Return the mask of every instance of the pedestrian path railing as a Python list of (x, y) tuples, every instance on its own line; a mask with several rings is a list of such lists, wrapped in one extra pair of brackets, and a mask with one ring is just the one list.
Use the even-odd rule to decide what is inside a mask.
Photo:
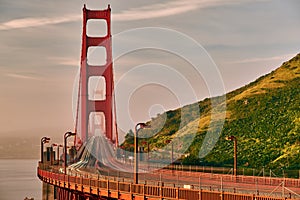
[(60, 173), (56, 171), (52, 172), (42, 167), (44, 169), (38, 168), (38, 175), (41, 180), (46, 183), (54, 185), (60, 188), (75, 191), (92, 195), (121, 199), (168, 199), (172, 200), (173, 199), (214, 200), (228, 200), (232, 199), (237, 200), (284, 200), (288, 198), (284, 197), (280, 198), (274, 197), (262, 196), (255, 194), (245, 194), (233, 193), (221, 191), (211, 191), (202, 189), (174, 187), (165, 186), (162, 184), (158, 185), (138, 184), (134, 184), (130, 182), (123, 181), (117, 180), (111, 180), (107, 178), (95, 177), (91, 177), (87, 178), (82, 176), (76, 176), (65, 174)]

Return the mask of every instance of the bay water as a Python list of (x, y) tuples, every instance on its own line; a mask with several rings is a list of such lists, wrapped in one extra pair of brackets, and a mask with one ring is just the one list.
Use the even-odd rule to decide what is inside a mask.
[(34, 200), (42, 200), (42, 182), (38, 179), (37, 174), (37, 170), (38, 160), (29, 160), (23, 159), (25, 160), (9, 159), (0, 159), (0, 200), (23, 200), (27, 197), (30, 198), (34, 198)]

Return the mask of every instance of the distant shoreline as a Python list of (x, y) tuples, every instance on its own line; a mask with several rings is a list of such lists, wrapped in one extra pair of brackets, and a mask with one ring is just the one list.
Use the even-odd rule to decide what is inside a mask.
[(22, 157), (24, 158), (12, 157), (0, 157), (0, 160), (37, 160), (38, 162), (39, 158), (26, 158)]

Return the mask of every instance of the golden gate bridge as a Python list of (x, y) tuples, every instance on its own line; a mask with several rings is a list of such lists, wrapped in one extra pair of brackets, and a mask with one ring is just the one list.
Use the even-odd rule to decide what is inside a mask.
[[(114, 96), (114, 89), (111, 24), (111, 6), (104, 10), (90, 10), (83, 6), (83, 27), (81, 61), (75, 131), (64, 133), (64, 157), (63, 162), (59, 157), (55, 158), (53, 146), (44, 152), (43, 145), (51, 140), (45, 136), (41, 140), (41, 160), (38, 166), (38, 177), (42, 180), (45, 187), (44, 194), (44, 199), (72, 200), (128, 199), (141, 200), (163, 199), (214, 200), (272, 200), (295, 199), (300, 198), (300, 180), (288, 178), (260, 177), (212, 173), (207, 173), (204, 168), (195, 167), (187, 169), (183, 166), (176, 166), (171, 163), (167, 168), (157, 164), (149, 164), (149, 162), (141, 162), (138, 166), (138, 160), (137, 135), (135, 140), (134, 164), (126, 162), (126, 158), (120, 158), (118, 151), (118, 135)], [(105, 96), (101, 99), (91, 99), (89, 95), (90, 77), (102, 78), (105, 82)], [(87, 34), (87, 24), (89, 20), (106, 20), (106, 35), (99, 37), (92, 37)], [(88, 61), (88, 53), (91, 47), (101, 47), (105, 49), (106, 63), (102, 65), (91, 65)], [(74, 146), (67, 155), (67, 138), (74, 136)], [(136, 128), (136, 135), (139, 129), (146, 128), (146, 124), (140, 123)], [(100, 134), (96, 134), (96, 129), (101, 130)]]

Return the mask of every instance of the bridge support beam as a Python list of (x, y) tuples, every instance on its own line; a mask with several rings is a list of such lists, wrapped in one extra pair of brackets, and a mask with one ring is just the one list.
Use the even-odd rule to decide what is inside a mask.
[(43, 182), (42, 187), (42, 200), (54, 200), (54, 186), (47, 183)]

